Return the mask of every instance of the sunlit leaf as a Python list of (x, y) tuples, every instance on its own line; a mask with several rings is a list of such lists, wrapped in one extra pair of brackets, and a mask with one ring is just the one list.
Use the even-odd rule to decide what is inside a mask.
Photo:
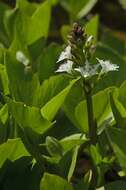
[(21, 102), (12, 101), (11, 99), (8, 99), (8, 103), (9, 109), (12, 115), (15, 119), (19, 126), (24, 127), (28, 127), (32, 128), (32, 130), (36, 132), (41, 134), (43, 133), (51, 127), (52, 123), (48, 121), (44, 118), (42, 116), (39, 108), (35, 107), (32, 107), (28, 106), (25, 104)]
[(7, 159), (12, 160), (10, 161), (15, 161), (17, 159), (21, 158), (23, 156), (29, 156), (29, 153), (28, 153), (20, 139), (11, 139), (13, 140), (8, 140), (8, 141), (0, 145), (0, 167), (2, 167), (2, 166)]
[(92, 35), (94, 37), (94, 41), (97, 42), (98, 36), (99, 22), (99, 16), (98, 15), (94, 16), (87, 24), (86, 23), (85, 30), (88, 35)]
[(75, 147), (75, 146), (80, 145), (83, 143), (87, 142), (87, 140), (86, 136), (81, 134), (82, 133), (78, 133), (78, 134), (71, 135), (64, 138), (60, 140), (60, 144), (61, 144), (65, 151), (68, 151)]
[(84, 0), (86, 1), (80, 0), (79, 3), (75, 0), (62, 0), (61, 3), (64, 8), (69, 12), (70, 12), (71, 18), (75, 18), (73, 19), (77, 18), (79, 19), (86, 15), (93, 7), (96, 3), (98, 1), (96, 0)]
[(64, 102), (67, 95), (72, 87), (77, 81), (79, 79), (74, 79), (76, 80), (72, 80), (69, 85), (58, 94), (54, 97), (48, 102), (47, 101), (47, 105), (46, 103), (45, 106), (41, 108), (41, 114), (46, 118), (49, 120), (52, 120), (55, 116), (57, 112)]
[(40, 185), (40, 189), (43, 190), (50, 190), (48, 189), (53, 190), (59, 190), (57, 189), (64, 190), (73, 190), (72, 186), (64, 179), (58, 176), (46, 173), (45, 173), (41, 181)]
[[(106, 90), (98, 92), (97, 94), (93, 96), (93, 102), (94, 114), (94, 118), (97, 120), (98, 124), (102, 123), (105, 118), (108, 117), (108, 116), (110, 113), (111, 112), (109, 100), (109, 89), (106, 89)], [(81, 130), (86, 132), (87, 130), (88, 132), (88, 122), (87, 111), (87, 107), (86, 100), (85, 100), (81, 102), (77, 105), (75, 112), (76, 119), (81, 127)]]

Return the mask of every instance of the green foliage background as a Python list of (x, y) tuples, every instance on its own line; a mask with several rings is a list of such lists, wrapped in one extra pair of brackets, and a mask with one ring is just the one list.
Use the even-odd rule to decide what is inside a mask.
[[(88, 190), (91, 182), (91, 170), (85, 172), (73, 186), (71, 182), (75, 173), (80, 148), (82, 144), (86, 146), (89, 140), (86, 136), (88, 132), (87, 113), (86, 103), (83, 91), (78, 79), (72, 79), (68, 76), (64, 74), (59, 75), (54, 72), (58, 69), (57, 59), (64, 46), (71, 26), (74, 21), (80, 22), (84, 27), (88, 35), (93, 35), (95, 38), (96, 51), (95, 56), (104, 60), (109, 60), (113, 63), (119, 65), (119, 71), (108, 75), (95, 87), (93, 99), (95, 117), (98, 123), (99, 147), (91, 147), (90, 152), (95, 168), (98, 173), (97, 188), (99, 189), (111, 190), (126, 189), (126, 150), (125, 146), (126, 130), (126, 57), (125, 53), (126, 51), (125, 41), (117, 37), (113, 31), (107, 28), (100, 23), (100, 18), (98, 14), (93, 14), (88, 18), (93, 7), (97, 5), (97, 0), (64, 0), (60, 1), (56, 0), (46, 0), (39, 4), (35, 3), (31, 3), (26, 0), (17, 0), (14, 8), (0, 1), (0, 189), (3, 190), (56, 190), (60, 189), (67, 190)], [(16, 60), (16, 52), (20, 50), (30, 59), (30, 67), (26, 67), (21, 63)], [(118, 177), (107, 181), (105, 175), (107, 171), (114, 170), (118, 173)], [(57, 10), (57, 6), (61, 12), (61, 17), (64, 12), (63, 20), (53, 17), (53, 11)], [(113, 116), (113, 121), (108, 123), (108, 116)], [(119, 1), (125, 10), (125, 1)], [(85, 153), (89, 153), (87, 147)], [(93, 59), (94, 64), (97, 60)]]

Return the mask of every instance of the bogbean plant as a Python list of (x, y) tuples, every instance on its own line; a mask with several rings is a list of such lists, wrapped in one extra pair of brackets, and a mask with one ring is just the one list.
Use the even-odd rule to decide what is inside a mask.
[[(70, 77), (74, 78), (78, 78), (84, 93), (86, 102), (87, 110), (88, 127), (88, 131), (87, 136), (88, 142), (86, 146), (89, 154), (90, 156), (90, 152), (97, 147), (99, 147), (98, 140), (98, 126), (97, 121), (94, 114), (93, 105), (93, 89), (97, 82), (98, 83), (108, 72), (117, 71), (118, 71), (119, 67), (118, 65), (110, 63), (110, 61), (106, 60), (105, 61), (98, 58), (96, 58), (96, 59), (98, 63), (94, 64), (92, 63), (92, 59), (95, 49), (93, 42), (94, 41), (93, 36), (87, 36), (81, 26), (76, 23), (73, 26), (73, 27), (72, 31), (69, 36), (68, 45), (65, 49), (61, 54), (57, 62), (61, 64), (57, 70), (55, 71), (58, 73), (67, 72)], [(98, 175), (97, 167), (93, 165), (95, 165), (95, 158), (93, 154), (94, 159), (93, 164), (90, 168), (91, 176), (91, 183), (88, 188), (94, 190), (92, 189), (96, 189), (97, 185), (97, 181)], [(111, 119), (111, 116), (108, 120), (107, 124), (110, 124)], [(85, 150), (83, 149), (82, 148), (80, 154)], [(83, 132), (80, 138), (80, 140), (83, 136)]]
[[(31, 4), (24, 0), (17, 0), (16, 8), (12, 9), (0, 2), (0, 13), (1, 17), (0, 24), (0, 122), (0, 190), (26, 190), (95, 190), (113, 190), (126, 190), (126, 123), (126, 73), (125, 44), (111, 34), (110, 32), (106, 32), (104, 37), (96, 45), (97, 21), (97, 15), (83, 27), (77, 23), (73, 24), (71, 31), (68, 36), (65, 47), (54, 43), (47, 46), (44, 39), (48, 36), (49, 21), (51, 17), (50, 10), (58, 1), (46, 1), (40, 4)], [(82, 8), (83, 0), (77, 6), (76, 1), (62, 1), (62, 5), (65, 9), (70, 11), (70, 21), (81, 18), (87, 13), (87, 8)], [(97, 1), (87, 1), (89, 10)], [(64, 26), (64, 28), (70, 28), (70, 26)], [(76, 11), (73, 13), (73, 6)], [(89, 29), (89, 34), (85, 34)], [(94, 38), (91, 34), (90, 33), (94, 33)]]
[(93, 37), (94, 36), (87, 36), (84, 32), (81, 26), (79, 26), (76, 22), (73, 27), (73, 29), (69, 37), (69, 43), (65, 50), (62, 52), (57, 62), (63, 62), (65, 63), (61, 64), (59, 68), (56, 72), (66, 72), (74, 78), (80, 77), (80, 79), (85, 96), (87, 107), (87, 115), (88, 119), (89, 135), (88, 133), (91, 143), (92, 144), (96, 144), (97, 134), (97, 121), (95, 121), (94, 112), (93, 114), (93, 109), (92, 92), (95, 84), (99, 82), (102, 78), (106, 74), (111, 71), (118, 71), (119, 66), (115, 64), (110, 63), (110, 61), (106, 60), (108, 61), (101, 60), (98, 58), (96, 58), (98, 63), (96, 64), (92, 64), (91, 61), (94, 52)]

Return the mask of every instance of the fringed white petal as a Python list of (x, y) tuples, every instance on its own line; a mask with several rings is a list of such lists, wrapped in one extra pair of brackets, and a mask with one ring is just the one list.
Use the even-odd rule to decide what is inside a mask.
[(92, 65), (87, 61), (86, 61), (84, 66), (82, 67), (75, 68), (74, 70), (80, 72), (83, 77), (85, 78), (93, 76), (97, 74), (98, 73), (97, 70), (99, 66), (98, 64), (94, 65)]
[(101, 74), (108, 73), (106, 72), (113, 71), (118, 71), (119, 67), (118, 65), (114, 64), (112, 64), (109, 60), (103, 61), (105, 60), (101, 60), (97, 58), (97, 59), (99, 63), (102, 68), (101, 70)]
[(66, 59), (71, 59), (72, 55), (71, 57), (71, 46), (68, 45), (63, 52), (62, 51), (57, 62), (60, 62)]
[(64, 72), (71, 73), (72, 71), (73, 62), (71, 60), (67, 60), (66, 63), (60, 65), (58, 69), (57, 68), (56, 72)]

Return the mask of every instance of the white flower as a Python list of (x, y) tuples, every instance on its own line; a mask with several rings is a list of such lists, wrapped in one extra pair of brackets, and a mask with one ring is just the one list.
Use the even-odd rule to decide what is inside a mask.
[(71, 46), (68, 45), (63, 52), (62, 51), (57, 62), (58, 62), (64, 61), (64, 63), (60, 65), (58, 69), (57, 68), (56, 72), (66, 72), (70, 74), (71, 74), (72, 71), (73, 61), (69, 60), (72, 58), (71, 51)]
[(105, 60), (101, 60), (97, 58), (97, 59), (99, 63), (102, 68), (101, 70), (101, 74), (108, 73), (106, 72), (113, 71), (118, 71), (119, 67), (118, 65), (114, 64), (112, 64), (109, 60), (103, 61)]
[(29, 60), (24, 54), (22, 51), (17, 51), (16, 54), (16, 59), (20, 62), (25, 66), (27, 66), (28, 65), (30, 61)]
[(97, 70), (99, 66), (99, 64), (93, 65), (91, 65), (86, 59), (85, 65), (81, 67), (76, 68), (73, 70), (80, 72), (83, 77), (85, 78), (93, 76), (97, 74)]
[(70, 74), (71, 74), (72, 70), (73, 62), (71, 60), (67, 60), (63, 65), (62, 63), (56, 71), (57, 72), (66, 72)]
[(71, 54), (71, 46), (68, 45), (63, 52), (62, 51), (57, 62), (63, 61), (63, 60), (67, 59), (71, 59), (72, 55)]

